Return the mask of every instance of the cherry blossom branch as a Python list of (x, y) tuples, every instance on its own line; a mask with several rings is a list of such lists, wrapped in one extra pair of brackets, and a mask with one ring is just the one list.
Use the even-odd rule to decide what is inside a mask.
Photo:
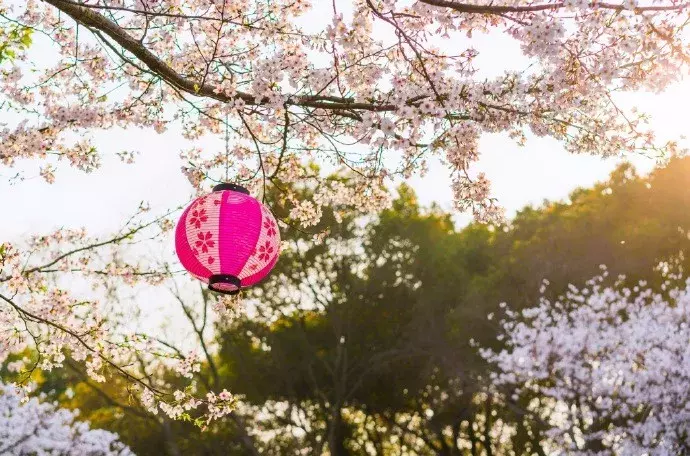
[[(134, 228), (121, 235), (99, 242), (70, 250), (60, 255), (54, 259), (42, 265), (33, 267), (22, 272), (25, 276), (35, 272), (49, 272), (44, 270), (73, 255), (85, 251), (95, 249), (112, 244), (117, 244), (124, 240), (130, 238), (135, 234), (159, 222), (175, 211), (169, 211), (164, 215), (153, 220), (147, 223)], [(6, 276), (7, 277), (0, 277), (0, 283), (8, 280), (11, 278)], [(148, 274), (152, 274), (156, 272), (151, 272)]]
[(27, 433), (19, 438), (19, 439), (15, 441), (10, 443), (9, 445), (4, 447), (0, 447), (0, 454), (11, 454), (11, 451), (14, 450), (22, 444), (36, 435), (41, 425), (37, 425), (32, 432)]
[(274, 171), (268, 178), (271, 180), (275, 178), (278, 174), (281, 168), (282, 163), (285, 153), (287, 149), (288, 141), (288, 134), (290, 123), (289, 111), (286, 105), (284, 115), (284, 125), (282, 139), (283, 143), (278, 157), (278, 162)]
[(99, 396), (105, 400), (109, 405), (117, 407), (133, 415), (158, 423), (158, 421), (151, 415), (139, 409), (119, 402), (92, 382), (86, 374), (81, 370), (77, 364), (67, 357), (65, 363), (74, 373), (78, 375), (82, 382), (91, 389)]
[[(423, 3), (433, 6), (449, 8), (460, 13), (479, 14), (487, 14), (498, 15), (508, 13), (530, 13), (544, 11), (554, 11), (566, 8), (567, 6), (566, 2), (546, 3), (522, 6), (511, 5), (479, 4), (472, 4), (464, 3), (452, 0), (417, 0)], [(587, 3), (586, 7), (619, 11), (630, 10), (637, 14), (648, 12), (680, 11), (690, 7), (690, 3), (683, 3), (668, 5), (660, 5), (636, 6), (628, 8), (622, 4), (617, 4), (594, 1)]]
[(246, 26), (246, 24), (239, 22), (235, 22), (227, 18), (201, 15), (188, 15), (168, 12), (166, 11), (155, 11), (124, 7), (125, 6), (90, 4), (68, 0), (59, 0), (63, 3), (70, 4), (76, 6), (101, 10), (118, 11), (131, 13), (153, 17), (164, 17), (191, 20), (200, 20), (215, 21), (223, 23), (228, 23), (242, 26)]
[[(216, 364), (212, 357), (203, 333), (205, 322), (200, 328), (197, 324), (196, 320), (192, 314), (191, 310), (185, 303), (179, 292), (176, 283), (173, 295), (180, 305), (195, 334), (204, 354), (212, 375), (213, 385), (217, 386), (220, 378)], [(204, 308), (204, 316), (206, 315), (208, 304), (207, 298), (203, 289), (201, 291)], [(206, 379), (202, 379), (210, 391), (213, 387)]]
[(151, 386), (147, 385), (143, 380), (133, 375), (125, 370), (120, 366), (87, 343), (82, 337), (74, 331), (57, 323), (29, 312), (17, 304), (11, 299), (0, 293), (0, 298), (11, 306), (18, 312), (34, 321), (43, 323), (60, 331), (69, 335), (79, 342), (80, 345), (93, 354), (97, 355), (101, 359), (127, 379), (144, 387), (154, 392), (159, 395), (163, 395), (164, 393)]
[[(196, 96), (202, 96), (225, 102), (229, 102), (241, 99), (246, 105), (260, 106), (268, 104), (268, 99), (258, 99), (249, 93), (237, 91), (235, 96), (228, 96), (219, 92), (209, 84), (202, 84), (184, 77), (146, 48), (142, 43), (135, 39), (124, 29), (114, 22), (84, 6), (63, 0), (43, 0), (67, 14), (77, 22), (94, 29), (99, 30), (135, 56), (153, 72), (174, 87)], [(330, 110), (342, 115), (339, 111), (348, 110), (360, 110), (376, 112), (394, 111), (398, 108), (393, 104), (362, 102), (356, 102), (350, 98), (318, 95), (303, 95), (289, 98), (285, 103), (289, 105)], [(414, 100), (408, 103), (413, 104)]]

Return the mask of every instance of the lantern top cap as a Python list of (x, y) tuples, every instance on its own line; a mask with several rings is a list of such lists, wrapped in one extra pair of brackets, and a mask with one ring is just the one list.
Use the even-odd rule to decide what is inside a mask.
[(213, 187), (213, 192), (223, 191), (225, 190), (229, 190), (249, 195), (249, 191), (245, 188), (239, 185), (231, 183), (222, 183)]

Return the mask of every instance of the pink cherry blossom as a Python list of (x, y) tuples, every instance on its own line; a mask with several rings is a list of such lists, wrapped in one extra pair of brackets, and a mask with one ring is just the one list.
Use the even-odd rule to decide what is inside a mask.
[(207, 253), (209, 249), (215, 246), (215, 241), (212, 240), (212, 232), (207, 232), (205, 233), (198, 233), (198, 238), (195, 243), (196, 247), (201, 249), (202, 252)]
[(275, 250), (275, 248), (271, 245), (270, 241), (266, 241), (263, 245), (259, 246), (258, 251), (258, 256), (259, 260), (264, 261), (268, 261), (272, 256)]
[(208, 220), (208, 216), (206, 214), (206, 210), (202, 208), (200, 209), (194, 209), (191, 214), (190, 223), (200, 229), (202, 223), (206, 222)]
[(42, 402), (35, 398), (29, 398), (24, 391), (11, 385), (0, 385), (0, 454), (55, 454), (63, 452), (67, 448), (71, 454), (90, 454), (128, 456), (134, 455), (128, 447), (120, 442), (117, 435), (108, 431), (97, 429), (91, 429), (88, 423), (77, 420), (78, 414), (70, 410), (60, 409), (48, 402)]
[(688, 445), (690, 411), (687, 405), (687, 390), (690, 378), (690, 279), (683, 281), (680, 273), (669, 274), (660, 292), (652, 291), (644, 281), (627, 288), (621, 283), (604, 286), (605, 271), (580, 288), (571, 285), (567, 293), (553, 302), (543, 298), (536, 307), (523, 310), (521, 314), (508, 310), (502, 335), (506, 348), (499, 352), (483, 349), (482, 354), (497, 368), (492, 380), (495, 391), (504, 393), (504, 400), (513, 404), (521, 397), (526, 398), (520, 403), (529, 403), (529, 398), (539, 399), (539, 412), (530, 405), (525, 416), (539, 415), (540, 426), (546, 426), (547, 446), (557, 453), (577, 455), (602, 454), (638, 454), (661, 455), (681, 454)]

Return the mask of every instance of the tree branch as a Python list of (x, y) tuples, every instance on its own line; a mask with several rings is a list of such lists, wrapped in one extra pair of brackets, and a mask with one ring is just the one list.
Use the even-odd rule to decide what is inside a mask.
[[(418, 0), (422, 3), (433, 6), (449, 8), (460, 13), (499, 15), (507, 13), (525, 13), (545, 11), (555, 11), (566, 7), (565, 2), (545, 3), (522, 6), (485, 4), (469, 4), (451, 0)], [(639, 7), (635, 7), (630, 10), (637, 14), (648, 12), (679, 11), (690, 7), (690, 3), (680, 3), (682, 4), (660, 5), (654, 5)], [(617, 11), (622, 11), (626, 9), (622, 4), (604, 3), (593, 1), (588, 4), (587, 8), (598, 9), (603, 9)]]
[[(229, 102), (241, 99), (246, 105), (260, 106), (268, 104), (268, 99), (259, 99), (248, 93), (239, 91), (233, 96), (217, 93), (213, 86), (186, 78), (154, 54), (115, 22), (89, 8), (67, 0), (43, 0), (69, 16), (77, 22), (89, 28), (100, 31), (139, 59), (148, 69), (156, 74), (173, 87), (196, 96), (211, 98), (223, 102)], [(337, 111), (358, 110), (381, 112), (396, 110), (396, 106), (392, 104), (371, 102), (358, 102), (349, 97), (341, 97), (315, 95), (294, 96), (286, 101), (286, 106), (292, 105), (308, 108), (315, 108), (333, 111), (340, 115), (351, 118), (353, 117)], [(414, 103), (412, 98), (407, 104)]]
[(138, 417), (153, 421), (157, 423), (159, 422), (151, 415), (141, 410), (125, 404), (123, 404), (117, 401), (100, 388), (91, 382), (87, 375), (78, 367), (78, 365), (69, 358), (66, 358), (65, 363), (81, 380), (84, 384), (94, 391), (97, 395), (104, 399), (109, 405), (119, 408), (126, 412)]
[(159, 395), (165, 394), (151, 386), (148, 385), (139, 378), (128, 372), (109, 358), (90, 345), (78, 334), (74, 331), (50, 320), (38, 316), (24, 309), (15, 303), (12, 299), (0, 294), (0, 298), (6, 302), (18, 312), (36, 322), (41, 322), (61, 331), (75, 338), (84, 348), (104, 361), (110, 366), (120, 373), (123, 377), (128, 379), (149, 389)]

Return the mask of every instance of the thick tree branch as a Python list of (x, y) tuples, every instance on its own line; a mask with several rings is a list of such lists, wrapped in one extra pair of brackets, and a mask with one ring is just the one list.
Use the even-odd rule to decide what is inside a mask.
[[(554, 11), (566, 8), (565, 2), (543, 3), (522, 6), (508, 5), (496, 5), (492, 2), (483, 5), (479, 4), (470, 4), (452, 0), (419, 0), (420, 2), (428, 5), (448, 8), (461, 13), (498, 15), (508, 13), (525, 13), (545, 11)], [(682, 3), (678, 4), (656, 5), (637, 7), (630, 10), (638, 14), (649, 12), (680, 11), (690, 7), (690, 3)], [(588, 4), (588, 8), (594, 8), (618, 11), (622, 11), (627, 9), (621, 4), (606, 3), (593, 1)]]
[(154, 11), (142, 9), (130, 8), (122, 6), (110, 5), (86, 4), (82, 2), (67, 0), (61, 0), (61, 3), (71, 4), (76, 6), (80, 6), (93, 9), (116, 11), (138, 14), (150, 17), (161, 17), (176, 18), (190, 20), (198, 20), (213, 21), (238, 25), (246, 25), (241, 23), (235, 22), (227, 18), (221, 17), (217, 17), (206, 15), (191, 15), (171, 13), (172, 7), (167, 11)]
[[(77, 22), (92, 29), (100, 31), (139, 59), (147, 68), (169, 84), (178, 89), (197, 96), (210, 98), (223, 102), (229, 102), (240, 99), (248, 105), (258, 106), (267, 104), (268, 100), (264, 99), (259, 99), (248, 93), (239, 91), (233, 96), (228, 96), (222, 93), (216, 93), (214, 86), (186, 78), (154, 54), (115, 22), (87, 7), (81, 6), (73, 2), (64, 0), (44, 0), (72, 18)], [(340, 98), (331, 96), (305, 95), (292, 98), (286, 101), (286, 105), (323, 109), (334, 111), (348, 110), (387, 111), (393, 111), (397, 108), (392, 104), (383, 104), (364, 102), (356, 102), (350, 98)]]

